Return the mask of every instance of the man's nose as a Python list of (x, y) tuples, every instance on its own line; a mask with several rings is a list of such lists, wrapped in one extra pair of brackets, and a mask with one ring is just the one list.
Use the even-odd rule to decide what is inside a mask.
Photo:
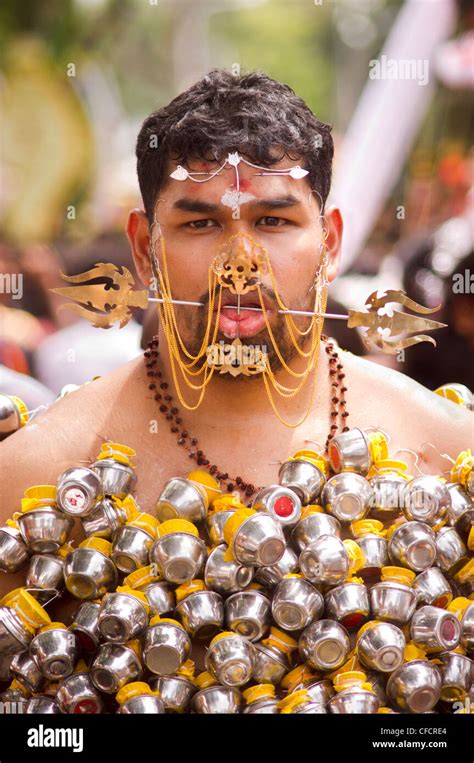
[(219, 283), (236, 294), (243, 294), (255, 288), (260, 284), (262, 276), (267, 272), (266, 261), (266, 251), (254, 239), (246, 234), (238, 233), (233, 236), (219, 248), (218, 253), (213, 264), (214, 271), (217, 275)]

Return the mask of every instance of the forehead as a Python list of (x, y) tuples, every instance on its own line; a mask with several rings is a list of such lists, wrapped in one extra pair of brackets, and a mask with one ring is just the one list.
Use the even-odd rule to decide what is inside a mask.
[[(236, 168), (227, 164), (218, 175), (208, 179), (206, 175), (195, 175), (197, 180), (205, 179), (205, 182), (196, 182), (189, 178), (183, 181), (168, 177), (176, 169), (177, 164), (170, 162), (166, 171), (167, 181), (160, 193), (160, 198), (169, 203), (164, 206), (172, 205), (179, 199), (183, 197), (192, 198), (220, 205), (222, 196), (228, 188), (236, 190), (236, 169), (239, 177), (239, 187), (242, 192), (251, 193), (256, 199), (281, 198), (291, 195), (295, 197), (303, 204), (311, 205), (316, 200), (313, 196), (307, 178), (295, 179), (287, 175), (261, 174), (265, 169), (258, 169), (241, 162)], [(188, 171), (194, 173), (198, 172), (211, 173), (216, 172), (224, 162), (210, 162), (194, 160), (187, 162), (185, 166)], [(300, 162), (293, 160), (285, 159), (271, 166), (271, 170), (283, 170), (290, 169)]]

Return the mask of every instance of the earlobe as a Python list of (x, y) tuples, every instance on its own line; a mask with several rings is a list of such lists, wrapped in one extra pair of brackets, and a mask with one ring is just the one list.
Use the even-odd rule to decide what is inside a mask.
[(129, 214), (126, 231), (136, 269), (143, 284), (148, 286), (152, 275), (149, 257), (149, 230), (148, 221), (145, 212), (139, 209), (132, 209)]

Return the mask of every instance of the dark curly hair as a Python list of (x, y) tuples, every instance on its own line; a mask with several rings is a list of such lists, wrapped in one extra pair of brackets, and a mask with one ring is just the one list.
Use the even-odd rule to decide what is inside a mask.
[(260, 71), (237, 75), (227, 70), (215, 69), (145, 120), (138, 136), (136, 148), (138, 180), (148, 220), (152, 223), (156, 198), (167, 180), (166, 173), (169, 159), (184, 165), (189, 159), (205, 161), (222, 161), (228, 152), (237, 151), (256, 164), (269, 167), (286, 157), (300, 162), (309, 172), (307, 179), (311, 188), (318, 191), (325, 203), (330, 190), (334, 147), (331, 132), (331, 126), (319, 121), (304, 102), (289, 86), (276, 81)]

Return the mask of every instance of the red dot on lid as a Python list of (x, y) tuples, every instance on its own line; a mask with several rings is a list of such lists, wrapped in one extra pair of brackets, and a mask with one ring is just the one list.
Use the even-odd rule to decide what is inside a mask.
[(275, 513), (280, 517), (287, 517), (292, 515), (295, 509), (295, 503), (293, 499), (289, 496), (279, 496), (274, 503), (273, 508)]

